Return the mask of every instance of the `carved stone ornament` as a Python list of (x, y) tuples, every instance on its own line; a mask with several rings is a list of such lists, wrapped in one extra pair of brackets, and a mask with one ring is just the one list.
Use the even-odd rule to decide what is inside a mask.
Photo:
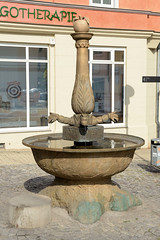
[(77, 114), (81, 114), (82, 113), (87, 114), (91, 113), (94, 109), (94, 97), (93, 92), (89, 78), (90, 77), (86, 74), (87, 75), (81, 75), (77, 74), (76, 77), (75, 83), (72, 95), (72, 99), (71, 104), (72, 102), (72, 107), (73, 111)]
[(109, 113), (102, 116), (96, 117), (91, 114), (76, 114), (69, 118), (58, 114), (52, 113), (50, 113), (48, 120), (49, 123), (53, 123), (53, 122), (57, 121), (61, 123), (68, 124), (71, 126), (78, 126), (76, 127), (83, 126), (95, 126), (95, 125), (107, 122), (110, 118), (110, 120), (116, 122), (118, 121), (118, 117), (116, 113), (114, 111), (113, 113)]
[(77, 41), (75, 45), (77, 49), (78, 48), (88, 48), (89, 46), (89, 42), (86, 40), (80, 40), (78, 41)]
[(79, 17), (74, 19), (73, 23), (74, 31), (77, 32), (88, 32), (89, 30), (89, 20), (88, 18), (79, 16)]

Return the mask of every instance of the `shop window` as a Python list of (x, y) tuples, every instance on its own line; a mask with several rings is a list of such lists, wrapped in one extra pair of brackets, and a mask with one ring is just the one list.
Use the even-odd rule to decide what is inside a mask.
[(48, 114), (48, 48), (43, 46), (44, 47), (34, 46), (20, 46), (0, 45), (0, 129), (12, 129), (21, 128), (30, 129), (48, 126), (47, 118)]
[(90, 48), (89, 53), (90, 51), (90, 57), (89, 61), (90, 69), (90, 76), (95, 99), (95, 106), (93, 114), (96, 116), (100, 116), (112, 112), (116, 112), (119, 117), (118, 123), (114, 123), (109, 121), (107, 124), (113, 124), (117, 125), (120, 124), (124, 124), (124, 84), (125, 62), (125, 49), (104, 49)]
[(119, 0), (90, 0), (90, 5), (95, 6), (101, 7), (105, 7), (118, 8), (119, 2)]

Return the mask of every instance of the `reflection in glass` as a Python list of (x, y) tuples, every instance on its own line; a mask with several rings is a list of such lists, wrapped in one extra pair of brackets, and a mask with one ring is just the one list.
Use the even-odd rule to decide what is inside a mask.
[(97, 115), (102, 115), (102, 114), (111, 112), (111, 92), (112, 83), (111, 85), (112, 69), (112, 65), (108, 64), (93, 64), (92, 73), (92, 84), (95, 100), (95, 104), (94, 115), (99, 116)]
[[(26, 90), (26, 67), (25, 63), (11, 62), (0, 62), (0, 115), (0, 127), (3, 128), (8, 128), (26, 127), (26, 105), (24, 101), (23, 101), (21, 97), (22, 91), (21, 92), (22, 89)], [(26, 93), (22, 98), (26, 99)]]
[(9, 59), (25, 59), (25, 48), (23, 47), (18, 47), (4, 46), (0, 46), (0, 58)]
[(118, 62), (123, 62), (124, 60), (124, 51), (115, 51), (115, 61), (117, 62), (120, 61)]
[(111, 0), (103, 0), (103, 4), (111, 4)]
[(110, 52), (106, 52), (102, 51), (104, 52), (98, 51), (94, 51), (93, 54), (93, 60), (110, 60), (111, 58), (111, 53)]
[(47, 126), (48, 124), (47, 118), (48, 114), (48, 107), (47, 80), (47, 63), (30, 63), (29, 68), (29, 74), (30, 84), (29, 82), (30, 89), (29, 93), (30, 97), (30, 125), (31, 127), (36, 126)]
[(40, 60), (47, 60), (47, 48), (36, 48), (30, 47), (29, 50), (29, 59), (34, 59), (37, 60), (35, 59)]
[(123, 86), (124, 70), (124, 65), (122, 64), (116, 64), (115, 67), (115, 91), (114, 95), (115, 101), (115, 109), (114, 111), (118, 114), (119, 118), (119, 121), (117, 122), (122, 123), (123, 121), (123, 96), (124, 98), (123, 93)]
[(93, 3), (101, 3), (101, 0), (93, 0)]

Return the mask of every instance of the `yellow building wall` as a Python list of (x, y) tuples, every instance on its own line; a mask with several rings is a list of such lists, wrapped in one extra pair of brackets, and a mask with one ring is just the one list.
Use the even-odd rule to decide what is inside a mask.
[[(127, 31), (91, 29), (94, 35), (90, 43), (91, 47), (121, 47), (126, 49), (126, 61), (125, 84), (125, 122), (124, 126), (117, 128), (105, 128), (105, 132), (110, 132), (130, 134), (144, 138), (146, 143), (145, 147), (149, 147), (150, 139), (156, 136), (155, 113), (155, 84), (142, 83), (142, 76), (151, 75), (156, 75), (157, 52), (149, 49), (147, 44), (147, 40), (150, 36), (150, 33)], [(25, 26), (22, 35), (20, 30), (18, 30), (18, 25), (15, 25), (16, 33), (14, 32), (6, 33), (7, 27), (5, 31), (1, 31), (0, 37), (0, 42), (28, 43), (47, 44), (49, 48), (49, 61), (50, 65), (49, 72), (49, 111), (57, 113), (69, 117), (74, 114), (71, 108), (71, 96), (74, 84), (76, 68), (76, 54), (75, 43), (69, 34), (74, 30), (71, 28), (49, 27), (42, 29), (38, 29), (34, 26)], [(5, 148), (24, 148), (21, 142), (23, 138), (33, 135), (58, 132), (62, 132), (62, 124), (54, 123), (45, 131), (23, 132), (15, 130), (15, 132), (1, 133), (1, 143), (5, 143)], [(8, 31), (12, 30), (8, 25)], [(55, 41), (55, 46), (53, 43), (53, 38)], [(35, 35), (35, 28), (37, 32)]]

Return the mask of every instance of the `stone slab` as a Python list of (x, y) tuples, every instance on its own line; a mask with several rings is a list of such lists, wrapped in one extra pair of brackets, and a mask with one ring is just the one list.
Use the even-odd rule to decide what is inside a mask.
[(103, 126), (91, 126), (83, 127), (67, 126), (63, 126), (63, 133), (62, 138), (65, 140), (69, 140), (77, 142), (91, 142), (96, 141), (104, 139), (103, 138), (104, 129)]
[(9, 204), (9, 221), (14, 227), (19, 228), (32, 228), (43, 227), (47, 225), (51, 220), (51, 200), (49, 197), (35, 194), (28, 192), (24, 192), (10, 199)]

